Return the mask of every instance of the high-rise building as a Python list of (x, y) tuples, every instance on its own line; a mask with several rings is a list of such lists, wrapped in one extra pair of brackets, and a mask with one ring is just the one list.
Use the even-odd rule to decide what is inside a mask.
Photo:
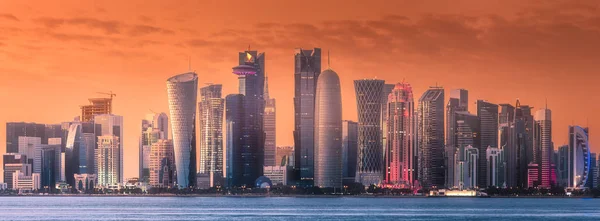
[(267, 166), (278, 166), (277, 162), (278, 160), (276, 157), (276, 103), (275, 99), (269, 96), (268, 85), (268, 79), (269, 78), (265, 77), (265, 84), (264, 97), (265, 101), (264, 122), (263, 124), (265, 136), (264, 165)]
[(225, 114), (226, 122), (226, 166), (225, 170), (226, 178), (226, 187), (239, 187), (245, 185), (242, 183), (243, 169), (243, 163), (242, 159), (245, 155), (242, 155), (243, 142), (242, 133), (244, 122), (243, 123), (244, 109), (244, 95), (240, 94), (232, 94), (226, 96)]
[[(447, 158), (456, 161), (455, 157), (458, 156), (456, 152), (458, 148), (470, 146), (479, 150), (478, 146), (481, 146), (480, 131), (480, 125), (479, 118), (475, 115), (471, 114), (466, 111), (456, 111), (453, 117), (455, 121), (454, 126), (454, 136), (455, 138), (452, 142), (457, 146), (454, 157), (447, 156)], [(481, 159), (478, 163), (480, 163), (477, 167), (478, 171), (477, 171), (475, 179), (478, 179), (477, 183), (479, 186), (479, 177), (486, 175), (481, 173), (480, 164)], [(454, 182), (447, 187), (453, 187), (458, 184), (455, 180), (459, 178), (454, 178)], [(457, 170), (455, 169), (450, 173), (446, 173), (454, 177)], [(449, 163), (447, 165), (454, 164), (452, 167), (456, 166), (456, 163)], [(447, 151), (448, 153), (453, 151)]]
[(505, 156), (504, 155), (504, 150), (501, 148), (492, 147), (488, 147), (486, 151), (486, 155), (487, 157), (486, 161), (487, 173), (487, 182), (488, 182), (486, 186), (491, 187), (491, 186), (500, 188), (505, 186), (505, 179), (506, 175), (505, 173), (506, 163), (504, 160)]
[(60, 138), (49, 138), (54, 140), (48, 142), (53, 144), (41, 144), (35, 147), (34, 162), (33, 172), (40, 174), (42, 188), (49, 190), (54, 189), (56, 182), (60, 177), (59, 175), (61, 151)]
[(82, 116), (81, 121), (84, 122), (90, 122), (94, 120), (94, 115), (112, 114), (112, 97), (110, 98), (90, 98), (89, 100), (90, 104), (88, 105), (81, 106), (81, 112), (82, 110), (81, 118)]
[(455, 160), (455, 171), (454, 175), (455, 179), (454, 186), (458, 187), (460, 190), (477, 188), (479, 186), (478, 181), (478, 172), (480, 171), (478, 168), (480, 164), (479, 153), (479, 149), (469, 145), (470, 146), (462, 146), (458, 148), (456, 153)]
[(534, 138), (534, 149), (538, 152), (539, 162), (540, 169), (539, 174), (540, 188), (550, 188), (556, 184), (552, 182), (552, 170), (551, 163), (552, 165), (551, 157), (553, 153), (552, 138), (552, 126), (551, 111), (546, 108), (541, 110), (540, 110), (535, 113)]
[(385, 163), (386, 176), (384, 178), (387, 184), (396, 185), (402, 185), (405, 187), (411, 187), (415, 180), (416, 154), (416, 119), (414, 115), (415, 111), (415, 107), (412, 89), (409, 83), (397, 83), (393, 90), (388, 96), (386, 112), (384, 115), (388, 115), (387, 120), (387, 143)]
[(340, 80), (336, 72), (328, 68), (320, 74), (317, 84), (315, 107), (315, 149), (314, 164), (315, 168), (314, 175), (314, 186), (340, 188), (342, 187), (342, 104)]
[(526, 105), (521, 105), (519, 100), (517, 100), (514, 117), (514, 131), (512, 135), (514, 138), (513, 143), (514, 147), (513, 148), (517, 153), (517, 162), (516, 173), (517, 177), (516, 182), (516, 187), (526, 187), (531, 180), (539, 181), (539, 179), (529, 179), (528, 176), (531, 162), (538, 164), (535, 160), (535, 155), (533, 149), (533, 126), (534, 122), (530, 107)]
[(80, 174), (80, 166), (84, 164), (80, 160), (80, 151), (86, 148), (82, 133), (82, 124), (79, 122), (75, 122), (69, 126), (69, 127), (65, 148), (65, 180), (70, 186), (75, 186), (74, 175), (76, 174)]
[(380, 184), (383, 177), (383, 159), (381, 114), (382, 98), (385, 80), (367, 79), (363, 80), (355, 80), (354, 82), (358, 115), (358, 160), (356, 181), (365, 185)]
[(356, 174), (357, 165), (358, 157), (357, 159), (358, 147), (358, 126), (357, 122), (346, 120), (342, 122), (342, 170), (343, 178), (346, 183), (354, 183)]
[(6, 153), (18, 153), (18, 147), (19, 137), (40, 137), (42, 144), (46, 144), (47, 138), (45, 134), (46, 130), (46, 126), (43, 124), (30, 123), (18, 122), (6, 122)]
[(587, 184), (587, 180), (592, 178), (591, 170), (591, 156), (589, 142), (589, 132), (588, 128), (584, 128), (579, 126), (569, 126), (569, 145), (568, 149), (567, 170), (568, 187), (577, 188), (583, 188)]
[(167, 88), (169, 104), (171, 127), (174, 149), (174, 153), (176, 169), (177, 185), (181, 188), (193, 187), (196, 180), (196, 149), (195, 126), (198, 80), (196, 73), (190, 72), (171, 77), (167, 81)]
[(152, 144), (150, 153), (149, 166), (149, 183), (151, 186), (166, 187), (170, 187), (174, 185), (175, 179), (175, 166), (174, 157), (173, 144), (172, 140), (161, 139)]
[(598, 173), (597, 154), (595, 153), (590, 153), (590, 177), (587, 181), (586, 187), (590, 188), (594, 188), (598, 187)]
[[(22, 137), (22, 136), (18, 138), (18, 153), (24, 155), (26, 155), (29, 162), (27, 163), (31, 164), (34, 169), (34, 173), (35, 172), (39, 173), (39, 165), (35, 165), (35, 149), (36, 147), (41, 145), (41, 138), (37, 137)], [(38, 168), (37, 170), (34, 168)]]
[(298, 184), (302, 186), (309, 187), (313, 185), (314, 173), (314, 144), (315, 98), (317, 82), (319, 76), (321, 72), (321, 48), (315, 48), (311, 50), (301, 49), (296, 49), (294, 57), (295, 62), (294, 71), (295, 92), (294, 95), (294, 111), (295, 115), (294, 122), (295, 171)]
[[(479, 150), (479, 152), (481, 159), (487, 159), (486, 153), (487, 147), (491, 147), (498, 148), (498, 125), (499, 111), (498, 113), (499, 106), (495, 104), (481, 100), (477, 100), (477, 115), (479, 119), (480, 125), (480, 131), (479, 136), (481, 141), (480, 146), (476, 146)], [(488, 163), (484, 160), (480, 160), (478, 168), (479, 169), (478, 174), (481, 174), (478, 178), (478, 184), (483, 187), (488, 183), (486, 174), (488, 174), (486, 164)]]
[(7, 189), (13, 189), (13, 178), (12, 174), (17, 171), (21, 171), (27, 174), (30, 174), (32, 169), (30, 164), (28, 163), (28, 159), (26, 155), (22, 154), (14, 153), (8, 153), (3, 155), (3, 169), (4, 173), (3, 178), (4, 178), (3, 182), (7, 184)]
[[(387, 155), (389, 151), (388, 150), (388, 124), (387, 126), (388, 118), (388, 97), (394, 88), (396, 84), (384, 84), (381, 101), (382, 106), (381, 115), (382, 140), (382, 151), (383, 155), (382, 159), (385, 161), (388, 157)], [(383, 163), (384, 169), (382, 170), (382, 174), (383, 180), (385, 180), (387, 175), (387, 171), (386, 167), (385, 162)]]
[(568, 176), (568, 172), (570, 167), (568, 161), (569, 163), (569, 145), (563, 145), (558, 148), (557, 153), (557, 160), (553, 162), (556, 164), (557, 182), (557, 186), (562, 187), (566, 187), (569, 185)]
[(120, 175), (121, 177), (120, 169), (122, 164), (120, 155), (120, 146), (121, 148), (119, 137), (114, 135), (108, 135), (104, 136), (98, 136), (98, 148), (96, 149), (97, 173), (97, 185), (101, 187), (108, 187), (112, 185), (118, 185), (120, 182)]
[(516, 148), (515, 141), (515, 130), (514, 119), (515, 109), (513, 105), (507, 104), (500, 104), (499, 123), (499, 146), (504, 152), (504, 157), (502, 160), (507, 163), (505, 169), (506, 173), (505, 179), (507, 187), (516, 187), (519, 174), (517, 168), (518, 170), (518, 159), (519, 153)]
[(199, 118), (199, 130), (200, 156), (198, 173), (209, 175), (209, 187), (217, 186), (223, 184), (223, 156), (224, 158), (223, 132), (222, 128), (223, 122), (223, 114), (225, 102), (221, 95), (222, 85), (219, 84), (209, 85), (200, 89), (200, 101), (198, 105)]
[(468, 91), (465, 89), (456, 89), (450, 91), (450, 97), (448, 103), (446, 107), (446, 126), (445, 155), (445, 159), (447, 167), (446, 170), (446, 185), (450, 187), (454, 186), (454, 158), (458, 147), (455, 141), (457, 140), (456, 129), (456, 116), (455, 116), (457, 112), (468, 112)]
[(430, 87), (422, 96), (419, 100), (418, 113), (418, 131), (417, 131), (419, 146), (418, 151), (419, 161), (418, 172), (421, 185), (426, 188), (444, 187), (445, 183), (444, 144), (444, 89), (441, 87)]
[(167, 114), (163, 113), (155, 113), (151, 114), (148, 114), (145, 119), (142, 120), (142, 126), (139, 149), (139, 179), (143, 182), (149, 182), (150, 170), (150, 158), (151, 146), (159, 140), (162, 139), (168, 139), (168, 118)]
[[(118, 139), (118, 161), (119, 165), (117, 179), (118, 183), (124, 182), (124, 169), (123, 171), (124, 156), (123, 152), (124, 150), (123, 141), (124, 143), (123, 134), (124, 130), (123, 123), (123, 117), (118, 115), (108, 114), (104, 114), (100, 115), (94, 115), (94, 122), (97, 128), (95, 132), (96, 136), (116, 136)], [(100, 140), (101, 139), (97, 138), (97, 144), (100, 145)], [(80, 170), (80, 174), (86, 173), (86, 172)], [(87, 172), (89, 175), (92, 172)], [(99, 150), (99, 147), (95, 148)], [(100, 175), (97, 176), (100, 177)]]
[(264, 155), (264, 149), (265, 135), (263, 125), (263, 117), (265, 109), (264, 88), (265, 54), (248, 50), (243, 52), (239, 52), (239, 65), (232, 68), (234, 74), (238, 76), (239, 84), (239, 94), (244, 95), (242, 105), (243, 105), (242, 120), (241, 128), (242, 148), (240, 149), (241, 161), (236, 167), (240, 169), (243, 175), (239, 177), (239, 184), (252, 187), (256, 184), (256, 179), (263, 175)]
[(275, 165), (282, 166), (286, 165), (294, 167), (294, 147), (292, 146), (277, 146), (276, 151), (276, 157), (277, 160)]

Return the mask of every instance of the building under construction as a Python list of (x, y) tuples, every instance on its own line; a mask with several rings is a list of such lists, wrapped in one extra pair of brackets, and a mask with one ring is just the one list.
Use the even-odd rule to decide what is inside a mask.
[(81, 118), (82, 116), (82, 122), (89, 122), (93, 121), (95, 115), (108, 114), (112, 114), (112, 98), (89, 98), (90, 104), (88, 105), (81, 106), (82, 113)]

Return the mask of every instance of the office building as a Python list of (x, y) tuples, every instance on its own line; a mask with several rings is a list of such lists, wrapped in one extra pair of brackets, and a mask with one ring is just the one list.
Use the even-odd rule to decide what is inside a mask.
[(288, 185), (288, 176), (290, 167), (286, 166), (265, 166), (263, 170), (264, 172), (264, 176), (270, 179), (273, 185), (281, 185), (285, 186)]
[(504, 158), (503, 160), (506, 164), (505, 170), (506, 174), (505, 179), (507, 187), (516, 187), (519, 176), (518, 170), (518, 160), (519, 152), (516, 148), (515, 141), (515, 116), (515, 107), (509, 104), (500, 104), (499, 107), (500, 111), (499, 116), (499, 126), (498, 130), (499, 136), (499, 145), (502, 149), (504, 153)]
[(342, 106), (341, 89), (339, 77), (333, 70), (327, 69), (320, 74), (317, 84), (315, 107), (315, 125), (314, 174), (314, 186), (340, 188), (342, 187)]
[(139, 177), (140, 181), (145, 182), (149, 182), (150, 170), (150, 158), (151, 146), (159, 140), (162, 139), (168, 139), (168, 118), (167, 114), (163, 113), (155, 113), (151, 114), (148, 114), (145, 119), (142, 120), (142, 127), (140, 140), (139, 159)]
[(343, 179), (345, 183), (354, 183), (356, 174), (357, 165), (358, 157), (357, 159), (358, 147), (358, 126), (357, 122), (346, 120), (342, 121), (342, 169)]
[(195, 126), (198, 80), (197, 74), (191, 72), (173, 76), (167, 80), (167, 88), (169, 104), (171, 126), (174, 149), (174, 153), (176, 169), (177, 185), (181, 188), (193, 187), (196, 180), (196, 149)]
[(295, 116), (294, 121), (294, 134), (295, 166), (296, 178), (300, 186), (309, 187), (313, 185), (314, 173), (314, 145), (315, 97), (318, 78), (321, 72), (321, 48), (315, 48), (310, 50), (306, 49), (296, 49), (294, 55), (294, 112)]
[[(383, 155), (382, 159), (385, 161), (388, 157), (387, 155), (389, 151), (388, 148), (388, 124), (387, 126), (388, 120), (388, 97), (394, 88), (396, 84), (384, 84), (381, 101), (381, 109), (382, 107), (381, 114), (382, 112), (381, 117), (382, 139), (382, 151)], [(383, 165), (384, 169), (382, 170), (382, 174), (383, 180), (381, 181), (385, 181), (387, 174), (386, 164), (384, 161)]]
[(382, 97), (384, 86), (384, 80), (368, 79), (363, 80), (355, 80), (354, 82), (358, 115), (358, 160), (356, 181), (367, 186), (374, 184), (378, 185), (382, 182), (383, 176), (383, 156), (381, 115)]
[(226, 119), (226, 167), (225, 171), (226, 177), (226, 187), (239, 187), (244, 185), (242, 180), (243, 172), (242, 150), (243, 146), (242, 133), (244, 122), (243, 123), (244, 111), (244, 95), (240, 94), (226, 95), (225, 115)]
[(454, 186), (458, 187), (460, 190), (477, 188), (479, 186), (478, 182), (479, 172), (480, 171), (478, 167), (480, 164), (479, 153), (479, 149), (469, 145), (470, 146), (462, 146), (458, 148), (456, 153), (455, 160), (455, 171), (454, 175), (455, 179)]
[(19, 192), (26, 191), (33, 191), (41, 189), (40, 174), (38, 173), (25, 173), (19, 170), (18, 170), (12, 173), (12, 189), (17, 190), (21, 191)]
[(74, 179), (76, 184), (74, 188), (78, 191), (84, 192), (88, 190), (92, 190), (96, 187), (97, 181), (97, 175), (95, 174), (75, 174)]
[(590, 177), (587, 181), (587, 182), (586, 186), (589, 188), (594, 188), (598, 187), (598, 171), (597, 154), (595, 153), (590, 153)]
[(501, 148), (492, 147), (488, 147), (486, 151), (486, 155), (487, 179), (486, 177), (487, 183), (486, 187), (494, 187), (501, 188), (506, 186), (505, 180), (506, 174), (505, 175), (506, 162), (504, 161), (505, 157), (504, 154), (504, 150)]
[(6, 153), (18, 153), (19, 137), (39, 137), (44, 145), (46, 144), (47, 138), (45, 134), (46, 130), (46, 126), (43, 124), (30, 123), (18, 122), (6, 122)]
[(149, 170), (149, 182), (150, 186), (166, 187), (170, 187), (174, 185), (175, 179), (175, 171), (174, 152), (174, 148), (172, 140), (166, 140), (162, 139), (152, 144), (150, 153)]
[(36, 171), (35, 168), (39, 168), (39, 166), (40, 165), (35, 166), (35, 149), (36, 147), (41, 145), (41, 138), (37, 137), (19, 137), (18, 140), (18, 153), (23, 155), (27, 155), (28, 163), (31, 164), (34, 169), (34, 171), (39, 173), (39, 169)]
[(450, 97), (448, 103), (446, 107), (446, 127), (445, 156), (446, 166), (447, 164), (446, 173), (446, 185), (450, 187), (454, 186), (454, 157), (456, 153), (458, 146), (455, 142), (457, 139), (456, 129), (457, 127), (456, 122), (457, 120), (455, 116), (457, 112), (468, 112), (468, 91), (464, 89), (456, 89), (450, 91)]
[(411, 187), (415, 180), (416, 154), (416, 119), (414, 115), (415, 111), (415, 107), (412, 89), (409, 83), (397, 83), (388, 97), (387, 104), (387, 112), (383, 115), (388, 115), (387, 120), (387, 151), (385, 161), (386, 176), (384, 177), (387, 184), (394, 185), (400, 185), (400, 187)]
[(112, 114), (112, 96), (111, 94), (111, 98), (90, 98), (89, 100), (90, 104), (88, 105), (81, 106), (81, 121), (84, 122), (91, 122), (94, 120), (94, 116), (99, 115), (108, 114)]
[(224, 176), (223, 171), (223, 156), (224, 158), (223, 133), (222, 127), (223, 123), (223, 114), (225, 102), (221, 95), (222, 85), (218, 84), (209, 85), (200, 89), (200, 101), (198, 105), (199, 118), (199, 141), (200, 145), (199, 164), (198, 174), (207, 174), (210, 180), (209, 187), (220, 185), (223, 185), (222, 181)]
[(529, 179), (528, 174), (529, 174), (530, 164), (532, 162), (537, 165), (540, 164), (534, 159), (537, 159), (535, 151), (533, 147), (533, 130), (534, 120), (531, 111), (532, 107), (525, 105), (521, 105), (518, 99), (515, 108), (515, 117), (514, 130), (513, 134), (514, 138), (513, 145), (515, 145), (514, 149), (516, 149), (517, 155), (517, 187), (524, 187), (528, 186), (529, 182), (533, 180), (540, 180), (538, 179)]
[[(124, 129), (123, 124), (123, 117), (118, 115), (108, 114), (102, 115), (94, 115), (94, 122), (97, 128), (95, 134), (98, 136), (115, 136), (118, 140), (118, 151), (117, 155), (118, 159), (118, 170), (117, 179), (118, 183), (124, 182), (123, 158), (124, 156), (123, 152), (124, 148), (123, 143), (123, 133)], [(87, 173), (91, 175), (92, 171), (86, 172), (80, 170), (80, 174)], [(101, 138), (96, 138), (98, 146)], [(99, 147), (96, 148), (99, 149)]]
[(56, 143), (52, 145), (48, 144), (41, 144), (35, 147), (35, 151), (33, 171), (35, 173), (40, 173), (41, 184), (42, 188), (48, 190), (54, 189), (57, 180), (59, 180), (61, 151), (60, 138), (50, 138), (54, 141), (49, 141), (49, 143)]
[(276, 151), (276, 157), (277, 160), (275, 165), (282, 166), (286, 165), (294, 167), (294, 159), (295, 161), (294, 152), (294, 147), (292, 146), (277, 146)]
[[(480, 145), (475, 147), (479, 149), (481, 159), (487, 159), (486, 153), (487, 147), (491, 147), (498, 148), (498, 136), (499, 106), (495, 104), (481, 100), (477, 100), (477, 115), (479, 119), (480, 125), (479, 130)], [(486, 174), (488, 174), (486, 164), (488, 163), (484, 160), (480, 160), (478, 168), (479, 170), (478, 174), (482, 174), (478, 178), (478, 182), (482, 187), (488, 183)]]
[(108, 135), (104, 136), (98, 136), (98, 147), (96, 150), (97, 174), (97, 185), (105, 188), (109, 187), (113, 185), (118, 185), (120, 180), (120, 170), (122, 163), (121, 164), (120, 150), (121, 144), (118, 136), (112, 135)]
[(539, 174), (540, 170), (539, 169), (539, 165), (535, 163), (530, 163), (529, 165), (528, 163), (527, 175), (528, 179), (527, 180), (527, 184), (525, 187), (529, 188), (533, 188), (539, 186), (540, 182), (539, 179), (540, 175)]
[(589, 142), (589, 129), (578, 126), (569, 126), (569, 142), (567, 164), (567, 187), (576, 188), (584, 188), (587, 183), (587, 179), (592, 179), (591, 162), (591, 156)]
[(430, 87), (422, 96), (419, 100), (418, 113), (418, 140), (419, 144), (418, 151), (419, 161), (418, 172), (421, 185), (426, 188), (442, 188), (445, 184), (445, 175), (444, 152), (445, 146), (444, 141), (444, 89), (441, 87)]
[(22, 154), (14, 153), (8, 153), (3, 155), (3, 169), (4, 173), (3, 178), (4, 178), (3, 182), (7, 184), (7, 189), (13, 189), (13, 173), (17, 171), (21, 171), (27, 174), (30, 174), (32, 169), (30, 164), (28, 163), (28, 159), (26, 155)]
[(562, 187), (566, 187), (569, 185), (568, 176), (568, 172), (570, 167), (569, 164), (569, 145), (563, 145), (558, 148), (557, 153), (557, 160), (553, 162), (556, 164), (557, 184), (557, 186)]
[(534, 148), (535, 152), (540, 152), (536, 155), (540, 158), (535, 161), (539, 162), (540, 169), (539, 174), (540, 188), (550, 188), (555, 185), (552, 178), (552, 161), (551, 157), (553, 153), (552, 136), (552, 126), (551, 111), (546, 108), (545, 109), (539, 110), (535, 113), (534, 132)]
[(265, 82), (264, 97), (265, 101), (264, 120), (263, 124), (265, 136), (264, 153), (264, 166), (277, 166), (276, 149), (276, 103), (275, 99), (270, 97), (268, 89), (268, 79), (269, 78), (265, 77)]

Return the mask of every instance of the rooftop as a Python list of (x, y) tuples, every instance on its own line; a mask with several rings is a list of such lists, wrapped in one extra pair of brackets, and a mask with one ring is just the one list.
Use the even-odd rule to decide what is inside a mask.
[(197, 79), (197, 74), (194, 72), (187, 72), (189, 73), (185, 73), (174, 76), (168, 79), (167, 81), (175, 83), (180, 82), (187, 82), (192, 81)]

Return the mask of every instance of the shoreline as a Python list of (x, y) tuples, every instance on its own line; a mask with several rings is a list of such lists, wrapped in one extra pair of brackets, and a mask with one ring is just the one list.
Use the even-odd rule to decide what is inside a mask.
[(210, 198), (216, 198), (220, 197), (231, 198), (304, 198), (430, 198), (434, 199), (439, 198), (503, 198), (520, 199), (518, 198), (527, 199), (539, 198), (556, 199), (566, 199), (570, 198), (575, 199), (600, 199), (600, 197), (588, 196), (488, 196), (484, 197), (480, 196), (405, 196), (383, 195), (221, 195), (209, 194), (187, 195), (166, 194), (146, 195), (134, 195), (112, 194), (92, 195), (94, 194), (67, 194), (45, 195), (33, 195), (0, 195), (0, 198), (7, 197), (138, 197), (142, 198), (147, 197), (187, 197)]

